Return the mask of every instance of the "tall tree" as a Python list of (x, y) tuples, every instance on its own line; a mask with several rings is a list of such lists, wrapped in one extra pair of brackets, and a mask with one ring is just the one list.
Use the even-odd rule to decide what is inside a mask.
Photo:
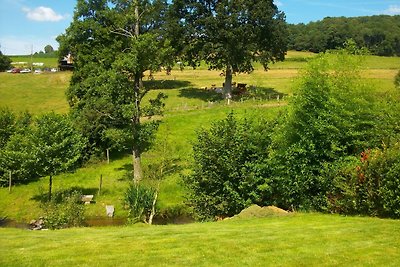
[(108, 129), (118, 129), (130, 133), (127, 142), (131, 144), (133, 157), (134, 173), (134, 181), (139, 181), (142, 177), (141, 165), (140, 161), (141, 155), (151, 144), (152, 134), (157, 127), (157, 122), (149, 120), (145, 123), (140, 119), (145, 116), (150, 117), (161, 112), (163, 95), (161, 93), (146, 106), (143, 100), (149, 89), (143, 86), (142, 78), (146, 70), (156, 71), (163, 65), (169, 53), (168, 43), (162, 32), (166, 1), (160, 0), (151, 1), (105, 0), (79, 0), (75, 11), (74, 20), (64, 35), (59, 37), (61, 54), (73, 53), (75, 69), (67, 95), (73, 115), (83, 132), (88, 136), (93, 147), (102, 149), (107, 148), (109, 142), (104, 137)]
[(44, 48), (44, 52), (47, 54), (53, 53), (54, 51), (53, 47), (50, 45), (46, 45)]
[(182, 28), (179, 32), (185, 32), (185, 41), (188, 48), (185, 50), (186, 57), (193, 65), (193, 61), (204, 60), (208, 65), (210, 69), (222, 70), (226, 73), (224, 87), (226, 98), (231, 98), (232, 74), (253, 71), (254, 62), (260, 62), (267, 70), (269, 63), (284, 59), (286, 51), (286, 31), (285, 16), (271, 0), (254, 1), (250, 0), (176, 0), (174, 9), (177, 19), (176, 23)]
[(12, 60), (8, 57), (5, 54), (4, 56), (0, 50), (0, 71), (4, 71), (10, 68), (11, 68), (11, 64)]
[(82, 157), (82, 154), (85, 147), (85, 141), (82, 137), (73, 127), (68, 117), (53, 113), (49, 113), (41, 116), (36, 119), (31, 136), (33, 147), (33, 153), (36, 159), (36, 167), (40, 176), (49, 175), (49, 187), (48, 198), (51, 199), (52, 187), (52, 180), (53, 176), (63, 172), (70, 171), (78, 165)]

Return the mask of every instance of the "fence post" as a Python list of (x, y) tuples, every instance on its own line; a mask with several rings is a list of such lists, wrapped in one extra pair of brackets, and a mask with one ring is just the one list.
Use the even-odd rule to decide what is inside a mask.
[(13, 172), (9, 171), (9, 193), (11, 193), (12, 181), (12, 173)]
[(98, 194), (101, 195), (102, 185), (102, 179), (103, 181), (102, 177), (103, 178), (101, 173), (100, 177), (99, 190)]

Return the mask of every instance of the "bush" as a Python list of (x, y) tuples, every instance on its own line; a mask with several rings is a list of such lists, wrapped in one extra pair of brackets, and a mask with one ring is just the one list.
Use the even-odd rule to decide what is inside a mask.
[(147, 222), (151, 212), (155, 191), (153, 188), (137, 183), (130, 185), (125, 194), (125, 204), (129, 211), (128, 217), (129, 217), (128, 221), (131, 223), (143, 222)]
[(266, 162), (268, 152), (270, 129), (269, 124), (263, 121), (256, 124), (247, 120), (239, 121), (234, 118), (233, 114), (229, 114), (226, 119), (217, 122), (212, 125), (210, 130), (202, 130), (198, 132), (196, 141), (193, 146), (194, 152), (194, 173), (184, 178), (185, 185), (189, 189), (188, 204), (192, 206), (196, 214), (202, 219), (213, 219), (217, 216), (232, 216), (238, 213), (244, 208), (252, 204), (263, 204), (269, 198), (269, 185), (266, 181), (268, 174)]
[(12, 67), (11, 64), (12, 60), (8, 57), (5, 54), (4, 56), (0, 50), (0, 71), (4, 71), (11, 68)]
[(51, 201), (44, 204), (45, 217), (44, 218), (45, 227), (52, 229), (59, 229), (73, 227), (78, 227), (83, 225), (84, 221), (84, 212), (85, 210), (81, 200), (81, 192), (75, 191), (71, 192), (63, 192), (55, 194)]
[(336, 171), (331, 171), (334, 181), (329, 200), (329, 205), (330, 211), (348, 214), (359, 214), (384, 217), (400, 218), (400, 144), (396, 144), (394, 147), (388, 148), (369, 150), (362, 152), (360, 159), (349, 161), (347, 165), (340, 164), (336, 164)]
[(325, 164), (334, 162), (343, 157), (356, 154), (369, 147), (374, 147), (380, 144), (380, 137), (377, 133), (378, 127), (377, 111), (373, 95), (370, 89), (363, 84), (359, 77), (358, 68), (362, 57), (349, 55), (344, 51), (335, 51), (334, 54), (322, 54), (308, 64), (299, 82), (298, 88), (288, 107), (288, 111), (274, 132), (273, 141), (273, 156), (271, 160), (274, 174), (274, 194), (277, 199), (277, 204), (285, 209), (293, 207), (307, 210), (312, 209), (323, 210), (326, 206), (326, 193), (331, 182), (321, 174)]

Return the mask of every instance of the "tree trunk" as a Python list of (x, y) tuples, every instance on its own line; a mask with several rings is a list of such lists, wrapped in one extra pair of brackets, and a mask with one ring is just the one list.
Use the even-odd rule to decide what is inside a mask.
[(48, 201), (51, 201), (52, 191), (52, 175), (50, 175), (49, 178), (49, 188), (48, 197)]
[(152, 209), (150, 214), (148, 224), (151, 225), (152, 225), (152, 222), (156, 212), (155, 213), (155, 208), (158, 197), (158, 188), (155, 192), (152, 205)]
[(228, 66), (226, 70), (225, 76), (224, 91), (225, 97), (227, 100), (229, 105), (232, 97), (232, 70), (230, 66)]
[(139, 8), (139, 1), (137, 0), (135, 2), (135, 11), (134, 9), (135, 15), (135, 21), (136, 19), (134, 29), (135, 36), (139, 36), (140, 32), (140, 26), (139, 19), (140, 21)]
[(133, 182), (136, 184), (140, 182), (142, 180), (143, 176), (141, 164), (141, 154), (138, 149), (134, 148), (133, 149), (133, 165), (134, 173)]

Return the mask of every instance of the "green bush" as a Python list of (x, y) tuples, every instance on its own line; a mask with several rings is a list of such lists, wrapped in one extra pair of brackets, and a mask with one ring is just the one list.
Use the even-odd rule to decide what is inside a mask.
[(359, 214), (373, 216), (400, 218), (400, 144), (396, 144), (395, 146), (388, 148), (369, 150), (362, 152), (360, 159), (347, 161), (347, 164), (338, 163), (332, 168), (328, 168), (333, 181), (331, 192), (328, 195), (330, 211), (347, 214)]
[(325, 164), (334, 162), (343, 157), (356, 154), (367, 148), (379, 145), (377, 110), (372, 92), (360, 79), (358, 70), (362, 57), (350, 55), (344, 51), (336, 51), (332, 54), (323, 54), (310, 61), (298, 83), (298, 88), (288, 107), (288, 111), (274, 131), (271, 163), (273, 167), (274, 193), (278, 205), (285, 208), (292, 208), (325, 210), (326, 204), (326, 193), (329, 188), (331, 181), (321, 174)]
[(270, 186), (267, 182), (268, 172), (266, 163), (270, 141), (270, 129), (269, 124), (262, 120), (257, 124), (248, 120), (240, 121), (234, 118), (233, 114), (229, 114), (226, 119), (213, 123), (210, 130), (204, 129), (198, 132), (196, 141), (193, 146), (194, 152), (194, 173), (184, 178), (185, 185), (189, 190), (188, 203), (201, 219), (213, 219), (217, 216), (232, 216), (238, 213), (244, 208), (252, 204), (267, 204)]
[(0, 72), (10, 69), (12, 67), (11, 64), (12, 60), (8, 57), (5, 54), (4, 56), (0, 50)]
[(155, 191), (155, 189), (151, 187), (142, 184), (136, 183), (130, 186), (127, 190), (125, 194), (125, 204), (129, 211), (128, 218), (129, 223), (147, 222), (151, 212)]
[(45, 214), (44, 219), (45, 227), (52, 229), (59, 229), (73, 227), (78, 227), (84, 225), (84, 212), (85, 210), (81, 200), (81, 192), (75, 191), (71, 192), (60, 192), (54, 195), (51, 201), (44, 204), (44, 210)]

